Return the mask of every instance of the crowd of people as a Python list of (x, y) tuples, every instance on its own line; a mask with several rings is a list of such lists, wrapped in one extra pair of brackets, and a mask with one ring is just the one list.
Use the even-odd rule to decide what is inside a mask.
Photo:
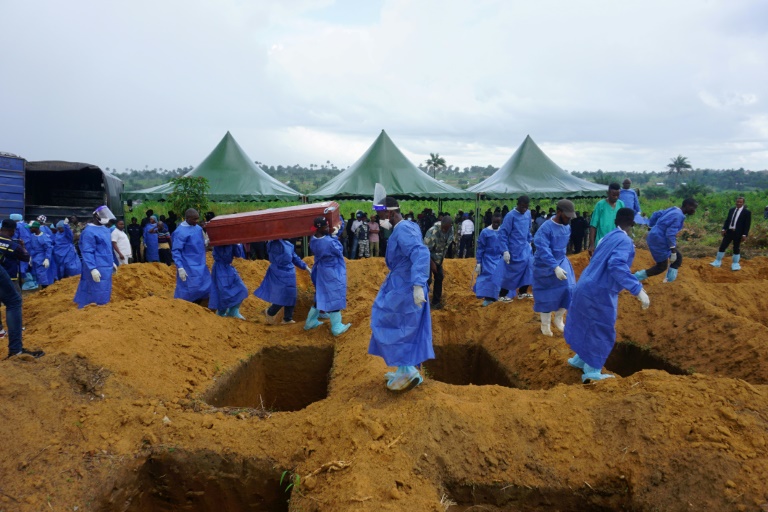
[[(442, 308), (445, 257), (475, 257), (473, 290), (484, 308), (495, 303), (532, 300), (533, 311), (539, 313), (542, 335), (553, 336), (553, 326), (576, 353), (567, 363), (581, 370), (584, 382), (614, 377), (601, 371), (614, 343), (618, 293), (625, 289), (638, 298), (644, 310), (651, 304), (641, 282), (665, 272), (664, 283), (676, 280), (683, 259), (676, 238), (687, 216), (695, 214), (699, 204), (692, 198), (646, 217), (641, 214), (639, 200), (626, 179), (623, 190), (617, 183), (609, 184), (606, 197), (596, 203), (592, 215), (576, 212), (572, 201), (561, 199), (551, 211), (531, 210), (528, 196), (518, 196), (515, 208), (498, 208), (483, 215), (485, 226), (475, 242), (473, 213), (459, 212), (456, 216), (424, 210), (419, 216), (401, 212), (398, 201), (388, 196), (376, 203), (371, 217), (359, 210), (339, 226), (329, 226), (326, 217), (316, 217), (309, 248), (315, 259), (312, 268), (298, 256), (296, 245), (290, 240), (273, 240), (262, 244), (270, 265), (254, 295), (269, 303), (263, 313), (267, 324), (278, 324), (278, 313), (283, 310), (282, 324), (292, 324), (297, 297), (296, 269), (309, 272), (316, 293), (303, 327), (311, 331), (329, 320), (331, 333), (337, 337), (352, 327), (341, 319), (347, 304), (346, 259), (382, 256), (389, 271), (372, 306), (369, 353), (380, 357), (397, 371), (385, 373), (386, 388), (399, 393), (421, 384), (420, 364), (434, 357), (430, 310)], [(249, 294), (232, 261), (248, 254), (241, 244), (214, 247), (212, 270), (206, 263), (207, 239), (198, 211), (188, 209), (181, 224), (173, 213), (158, 217), (150, 210), (140, 224), (135, 217), (127, 227), (105, 206), (99, 206), (86, 224), (71, 216), (51, 225), (43, 215), (27, 225), (17, 213), (0, 224), (0, 302), (6, 305), (7, 333), (0, 324), (0, 336), (9, 338), (9, 357), (41, 357), (43, 352), (22, 347), (21, 291), (25, 278), (43, 289), (57, 280), (80, 275), (74, 301), (79, 308), (92, 304), (102, 305), (110, 302), (112, 275), (123, 265), (134, 262), (160, 262), (177, 267), (174, 298), (205, 304), (220, 316), (244, 319), (239, 307)], [(729, 244), (733, 244), (732, 271), (740, 270), (740, 245), (748, 236), (752, 217), (741, 196), (729, 212), (722, 229), (723, 240), (712, 265), (719, 268)], [(635, 250), (631, 231), (637, 223), (648, 225), (647, 240), (654, 266), (631, 273)], [(591, 260), (578, 281), (567, 254), (580, 251), (584, 244)]]

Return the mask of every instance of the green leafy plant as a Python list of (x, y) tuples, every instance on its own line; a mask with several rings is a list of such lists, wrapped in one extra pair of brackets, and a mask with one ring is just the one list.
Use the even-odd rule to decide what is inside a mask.
[(300, 483), (300, 475), (296, 473), (292, 473), (285, 469), (282, 474), (280, 480), (280, 485), (282, 486), (284, 480), (286, 481), (287, 485), (284, 492), (289, 492), (292, 488), (294, 491), (298, 491)]
[(182, 176), (171, 180), (173, 187), (173, 192), (168, 196), (168, 200), (176, 212), (183, 214), (187, 209), (194, 208), (201, 214), (207, 210), (209, 205), (208, 194), (210, 187), (208, 180), (202, 177), (188, 177)]

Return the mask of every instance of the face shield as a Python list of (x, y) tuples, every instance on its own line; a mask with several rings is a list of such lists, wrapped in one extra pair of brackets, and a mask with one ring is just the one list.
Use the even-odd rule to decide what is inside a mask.
[(116, 218), (107, 205), (102, 205), (97, 208), (93, 213), (94, 217), (98, 220), (101, 225), (106, 225), (111, 220), (116, 220)]

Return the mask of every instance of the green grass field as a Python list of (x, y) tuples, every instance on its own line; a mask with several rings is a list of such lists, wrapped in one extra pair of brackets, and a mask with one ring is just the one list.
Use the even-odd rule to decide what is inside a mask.
[[(679, 236), (679, 242), (682, 250), (687, 250), (690, 256), (703, 256), (714, 252), (720, 241), (720, 229), (729, 209), (733, 206), (738, 193), (734, 192), (720, 192), (697, 197), (699, 207), (696, 214), (686, 219), (686, 226)], [(763, 220), (763, 210), (768, 203), (768, 193), (762, 191), (745, 194), (747, 207), (753, 212), (752, 230), (748, 242), (743, 245), (745, 256), (768, 255), (768, 221)], [(297, 205), (298, 202), (238, 202), (234, 203), (212, 203), (210, 209), (218, 215)], [(134, 204), (132, 212), (126, 207), (125, 218), (143, 218), (147, 209), (152, 209), (158, 215), (166, 215), (170, 205), (164, 202), (148, 201), (140, 204)], [(683, 198), (647, 199), (641, 197), (641, 207), (648, 216), (655, 211), (681, 204)], [(431, 208), (436, 211), (438, 207), (437, 201), (405, 200), (400, 202), (403, 213), (413, 211), (416, 216), (425, 208)], [(357, 209), (372, 213), (372, 203), (368, 201), (340, 201), (341, 212), (347, 220)], [(442, 210), (455, 215), (458, 210), (466, 212), (476, 208), (473, 201), (459, 200), (442, 202)], [(496, 200), (492, 201), (481, 201), (479, 210), (481, 215), (489, 208), (502, 207), (505, 203), (512, 209), (515, 205), (515, 200)], [(573, 201), (578, 211), (591, 211), (598, 199), (589, 199), (577, 199)], [(538, 205), (545, 211), (555, 207), (557, 200), (534, 200), (531, 204), (532, 208)]]

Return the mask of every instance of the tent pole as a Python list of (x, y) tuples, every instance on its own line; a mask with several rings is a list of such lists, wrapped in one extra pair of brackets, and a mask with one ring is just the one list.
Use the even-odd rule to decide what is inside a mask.
[(477, 247), (477, 240), (479, 239), (480, 229), (480, 208), (479, 204), (480, 198), (480, 193), (476, 194), (475, 211), (475, 252)]
[[(309, 239), (306, 235), (302, 240), (302, 248), (303, 258), (309, 257), (308, 256), (308, 249)], [(303, 204), (307, 204), (308, 202), (308, 196), (305, 195), (301, 197), (301, 203)]]

